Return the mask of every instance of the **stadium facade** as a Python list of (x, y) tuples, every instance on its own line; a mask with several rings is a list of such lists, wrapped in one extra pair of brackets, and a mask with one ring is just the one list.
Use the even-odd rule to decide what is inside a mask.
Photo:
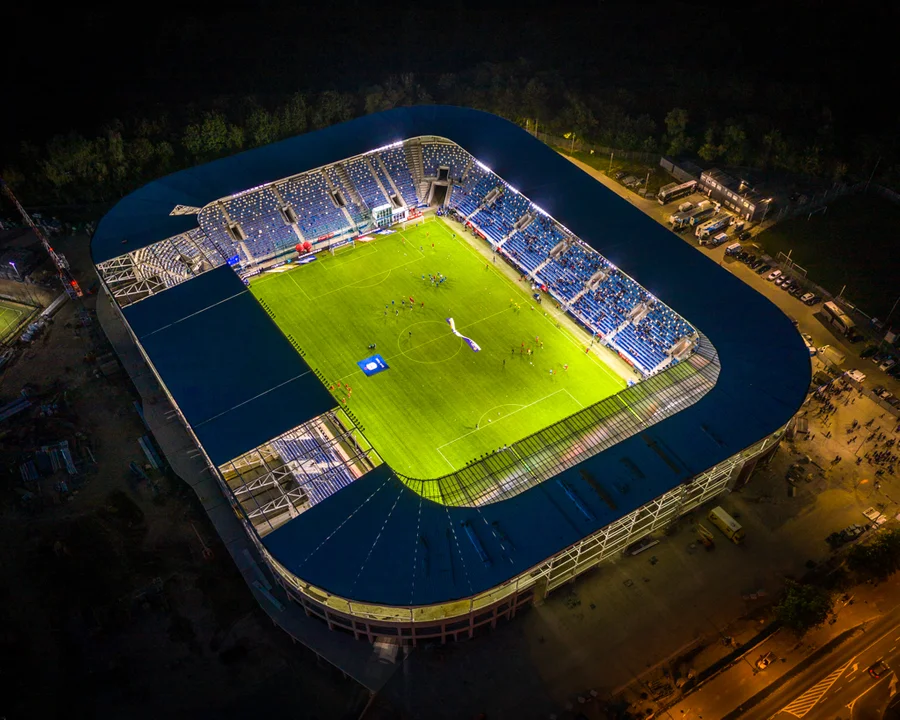
[[(430, 106), (391, 110), (160, 178), (123, 199), (101, 222), (92, 241), (92, 253), (104, 290), (273, 576), (294, 602), (332, 628), (371, 640), (387, 636), (405, 643), (465, 638), (492, 627), (598, 563), (724, 491), (744, 484), (757, 463), (772, 453), (809, 388), (809, 353), (789, 319), (771, 303), (524, 131), (495, 116), (460, 108)], [(641, 383), (443, 478), (407, 478), (381, 461), (354, 415), (341, 411), (294, 337), (285, 337), (246, 286), (247, 278), (309, 253), (326, 251), (436, 205), (449, 211), (522, 273), (545, 288), (576, 321), (641, 373)]]

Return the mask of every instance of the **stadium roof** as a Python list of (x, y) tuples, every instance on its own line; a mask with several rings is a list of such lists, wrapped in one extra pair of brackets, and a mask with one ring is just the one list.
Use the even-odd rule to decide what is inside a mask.
[[(555, 481), (546, 482), (507, 500), (474, 509), (437, 505), (414, 494), (383, 465), (264, 537), (263, 541), (275, 559), (301, 579), (343, 598), (380, 604), (418, 606), (467, 597), (497, 586), (756, 442), (785, 424), (802, 404), (811, 377), (808, 352), (791, 322), (776, 306), (662, 226), (515, 125), (490, 114), (454, 107), (426, 106), (383, 112), (186, 170), (151, 183), (122, 200), (100, 223), (91, 246), (97, 263), (196, 227), (196, 216), (169, 216), (175, 205), (201, 207), (216, 199), (409, 138), (436, 135), (457, 143), (702, 331), (717, 349), (722, 369), (715, 387), (692, 406), (568, 470), (560, 475), (595, 516), (589, 521)], [(335, 403), (227, 266), (125, 308), (124, 314), (213, 461), (218, 465), (317, 415)], [(468, 521), (491, 561), (485, 565), (462, 527)], [(582, 472), (600, 480), (608, 496), (602, 499)]]

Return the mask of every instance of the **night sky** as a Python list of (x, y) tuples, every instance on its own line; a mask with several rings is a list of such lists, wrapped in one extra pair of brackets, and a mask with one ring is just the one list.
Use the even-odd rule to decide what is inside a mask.
[(414, 10), (369, 1), (340, 3), (257, 2), (237, 10), (194, 2), (109, 5), (108, 9), (90, 12), (74, 4), (19, 3), (0, 16), (0, 25), (14, 32), (2, 34), (7, 66), (3, 96), (5, 131), (0, 149), (8, 150), (26, 139), (40, 143), (51, 135), (72, 129), (91, 135), (112, 118), (155, 114), (192, 102), (203, 108), (220, 96), (280, 97), (296, 90), (358, 90), (396, 73), (414, 72), (425, 82), (447, 72), (465, 72), (481, 62), (510, 62), (521, 58), (537, 69), (551, 69), (582, 90), (621, 88), (631, 94), (632, 104), (660, 120), (668, 109), (685, 101), (686, 86), (696, 98), (704, 84), (735, 83), (747, 83), (770, 87), (776, 99), (782, 84), (808, 94), (811, 104), (831, 107), (841, 137), (897, 124), (891, 89), (897, 90), (898, 67), (895, 35), (899, 17), (894, 3), (759, 2), (755, 3), (595, 3), (558, 5), (511, 3), (413, 3)]

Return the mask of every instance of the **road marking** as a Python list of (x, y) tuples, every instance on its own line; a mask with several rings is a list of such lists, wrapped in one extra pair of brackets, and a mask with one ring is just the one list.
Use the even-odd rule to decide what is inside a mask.
[(893, 675), (893, 673), (889, 674), (880, 679), (875, 683), (871, 685), (865, 690), (854, 698), (845, 706), (852, 710), (853, 707), (856, 702), (865, 695), (886, 679), (887, 679)]
[(894, 652), (897, 648), (897, 646), (893, 646), (889, 651), (890, 652)]
[(849, 666), (849, 662), (830, 674), (782, 709), (783, 712), (789, 713), (798, 718), (803, 718), (818, 702), (838, 680)]

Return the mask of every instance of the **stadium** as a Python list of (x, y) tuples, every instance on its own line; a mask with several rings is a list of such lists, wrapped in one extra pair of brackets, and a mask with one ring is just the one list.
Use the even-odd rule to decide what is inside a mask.
[(774, 452), (786, 426), (805, 398), (810, 378), (809, 354), (790, 320), (771, 303), (520, 128), (495, 116), (462, 108), (428, 106), (389, 110), (160, 178), (121, 200), (98, 225), (91, 251), (105, 293), (269, 570), (290, 599), (329, 627), (371, 641), (387, 637), (405, 643), (469, 638), (488, 629), (688, 511), (746, 483), (755, 466)]

